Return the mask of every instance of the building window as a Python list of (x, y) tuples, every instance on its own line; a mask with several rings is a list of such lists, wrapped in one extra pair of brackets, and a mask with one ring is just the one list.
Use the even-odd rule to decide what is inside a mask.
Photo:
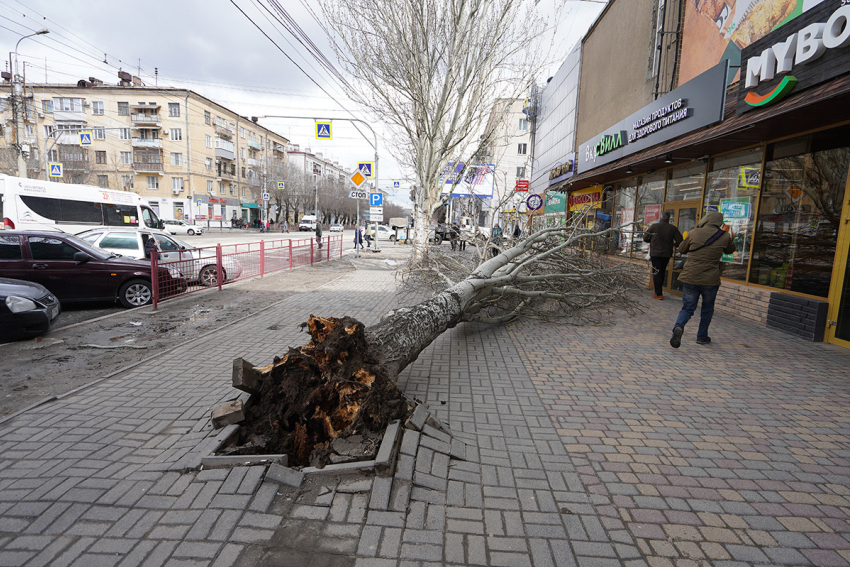
[(526, 170), (525, 166), (518, 166), (516, 169), (516, 178), (519, 179), (524, 179), (525, 177), (525, 170)]
[(132, 152), (126, 151), (121, 151), (120, 154), (120, 160), (122, 165), (131, 165), (132, 163)]
[(220, 182), (219, 185), (219, 190), (220, 194), (225, 194), (226, 188), (225, 190), (226, 185), (224, 182)]
[(234, 176), (236, 175), (236, 165), (232, 163), (230, 165), (230, 174)]
[(42, 100), (42, 105), (43, 113), (53, 113), (53, 101), (48, 99), (44, 100)]
[(105, 129), (102, 127), (94, 127), (96, 128), (92, 128), (92, 135), (93, 139), (98, 140), (105, 140)]
[(208, 193), (212, 193), (214, 189), (214, 182), (211, 180), (207, 180), (207, 189)]
[(183, 164), (183, 157), (182, 153), (173, 153), (172, 151), (171, 156), (171, 165), (174, 166), (182, 166)]
[(205, 161), (205, 166), (207, 171), (212, 171), (213, 162), (212, 158), (206, 158)]
[(58, 160), (58, 150), (54, 149), (53, 149), (48, 152), (48, 160), (51, 162), (57, 162)]
[(96, 164), (107, 164), (107, 155), (106, 151), (97, 151), (95, 152), (96, 158)]
[(172, 190), (178, 191), (178, 192), (183, 190), (184, 188), (184, 178), (180, 177), (172, 177)]
[(518, 155), (526, 155), (527, 153), (527, 143), (519, 143), (518, 146)]
[[(828, 297), (839, 230), (843, 224), (842, 217), (848, 168), (850, 164), (850, 127), (845, 126), (769, 145), (767, 150), (749, 277), (749, 282), (824, 298)], [(743, 248), (740, 238), (742, 230), (735, 231), (735, 218), (727, 220), (737, 249)], [(736, 251), (733, 261), (737, 262), (740, 252)], [(734, 207), (739, 210), (745, 202)], [(750, 208), (756, 206), (750, 199)]]
[(245, 137), (245, 129), (244, 127), (240, 127), (240, 137), (244, 139)]
[(246, 190), (243, 186), (241, 189), (241, 197), (244, 198), (246, 197)]
[(211, 148), (213, 147), (213, 143), (212, 136), (208, 135), (206, 135), (205, 138), (205, 144), (207, 148)]
[(133, 189), (134, 185), (133, 180), (133, 175), (122, 175), (122, 190), (128, 190)]
[(109, 188), (108, 177), (108, 175), (97, 175), (97, 181), (98, 187), (103, 188)]
[(244, 160), (246, 156), (246, 152), (245, 148), (240, 148), (240, 154), (242, 159)]
[(206, 125), (210, 125), (211, 121), (211, 116), (209, 111), (204, 111), (204, 121)]
[(129, 111), (129, 103), (127, 102), (119, 102), (117, 103), (118, 107), (118, 115), (121, 116), (129, 116), (130, 112)]
[(524, 131), (528, 130), (528, 120), (524, 118), (520, 118), (518, 128), (520, 131)]
[(182, 140), (182, 129), (180, 128), (171, 128), (170, 131), (170, 139), (173, 141), (178, 141)]
[(44, 125), (44, 128), (45, 138), (48, 139), (52, 137), (55, 130), (54, 126), (52, 125)]
[(59, 111), (64, 111), (83, 112), (83, 98), (54, 97), (53, 102), (54, 110)]
[(236, 132), (236, 126), (234, 122), (230, 122), (228, 128), (234, 135)]
[(93, 101), (92, 104), (92, 114), (95, 115), (103, 115), (104, 113), (104, 103), (101, 101)]
[(179, 117), (180, 115), (180, 104), (178, 103), (168, 103), (169, 116), (172, 117)]
[(231, 195), (236, 196), (237, 190), (236, 191), (236, 186), (232, 183), (230, 183), (229, 186), (229, 191)]
[(242, 178), (246, 178), (246, 169), (243, 165), (241, 168), (241, 176)]
[(122, 140), (130, 140), (131, 138), (131, 130), (128, 128), (121, 128), (119, 131), (119, 139)]
[(157, 176), (148, 176), (147, 179), (147, 189), (151, 190), (155, 190), (159, 189), (159, 177)]
[(26, 123), (25, 128), (25, 134), (27, 138), (33, 138), (34, 136), (34, 126)]

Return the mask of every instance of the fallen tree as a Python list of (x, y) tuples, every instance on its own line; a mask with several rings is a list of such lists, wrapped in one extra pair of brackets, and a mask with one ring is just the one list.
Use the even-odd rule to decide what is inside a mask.
[(481, 262), (464, 263), (449, 255), (432, 254), (430, 264), (416, 263), (406, 275), (408, 281), (443, 288), (416, 306), (399, 308), (386, 314), (378, 324), (368, 327), (348, 316), (340, 319), (313, 317), (306, 324), (312, 340), (301, 349), (294, 349), (260, 372), (259, 401), (248, 409), (248, 425), (241, 431), (237, 453), (287, 453), (293, 465), (323, 465), (334, 452), (334, 439), (383, 430), (390, 420), (404, 418), (410, 408), (395, 383), (400, 373), (442, 333), (464, 321), (498, 324), (512, 321), (522, 316), (567, 319), (580, 323), (592, 322), (598, 310), (633, 309), (630, 295), (642, 270), (601, 255), (613, 229), (594, 231), (576, 226), (541, 230), (509, 246), (490, 240), (482, 253), (491, 257)]

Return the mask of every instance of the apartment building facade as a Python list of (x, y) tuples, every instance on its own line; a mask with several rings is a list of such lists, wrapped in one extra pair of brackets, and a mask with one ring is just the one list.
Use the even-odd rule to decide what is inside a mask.
[[(145, 197), (163, 219), (184, 219), (203, 222), (228, 222), (235, 217), (252, 221), (260, 217), (263, 190), (276, 181), (276, 174), (285, 168), (287, 139), (191, 90), (137, 86), (109, 86), (82, 81), (77, 85), (26, 85), (20, 141), (28, 149), (27, 174), (30, 178), (49, 179), (49, 164), (62, 163), (62, 178), (53, 180), (94, 185), (111, 189), (133, 191)], [(10, 104), (3, 104), (0, 170), (16, 175), (17, 169), (11, 145), (14, 141), (14, 123)], [(90, 132), (91, 146), (80, 146), (80, 132)]]

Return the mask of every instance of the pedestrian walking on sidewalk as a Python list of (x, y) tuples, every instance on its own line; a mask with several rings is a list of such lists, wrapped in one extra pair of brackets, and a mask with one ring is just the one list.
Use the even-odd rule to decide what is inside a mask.
[(316, 226), (316, 240), (318, 244), (318, 248), (321, 249), (322, 247), (322, 227), (321, 223), (317, 223)]
[(363, 236), (361, 231), (359, 227), (355, 229), (354, 240), (354, 248), (355, 250), (359, 247), (362, 251), (363, 247)]
[(682, 243), (683, 237), (677, 227), (670, 222), (671, 212), (665, 210), (659, 221), (650, 226), (643, 236), (644, 242), (650, 243), (649, 252), (652, 268), (654, 288), (653, 299), (664, 300), (662, 288), (666, 278), (666, 270), (675, 247)]
[(679, 348), (685, 325), (694, 314), (698, 301), (702, 300), (699, 325), (696, 340), (697, 344), (704, 345), (712, 343), (707, 333), (713, 316), (715, 299), (720, 285), (720, 261), (722, 254), (732, 254), (736, 248), (731, 234), (722, 229), (723, 223), (723, 214), (716, 211), (709, 211), (678, 247), (679, 253), (689, 254), (678, 280), (683, 283), (683, 305), (673, 329), (670, 344), (673, 348)]

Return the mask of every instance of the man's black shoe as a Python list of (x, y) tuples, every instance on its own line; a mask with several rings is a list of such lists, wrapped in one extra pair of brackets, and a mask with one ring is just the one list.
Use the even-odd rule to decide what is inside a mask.
[(681, 338), (683, 334), (683, 328), (676, 326), (673, 330), (671, 339), (670, 340), (670, 345), (674, 348), (679, 348), (681, 343)]
[(711, 339), (710, 337), (706, 337), (704, 338), (697, 338), (696, 341), (697, 344), (702, 345), (710, 344), (711, 343)]

